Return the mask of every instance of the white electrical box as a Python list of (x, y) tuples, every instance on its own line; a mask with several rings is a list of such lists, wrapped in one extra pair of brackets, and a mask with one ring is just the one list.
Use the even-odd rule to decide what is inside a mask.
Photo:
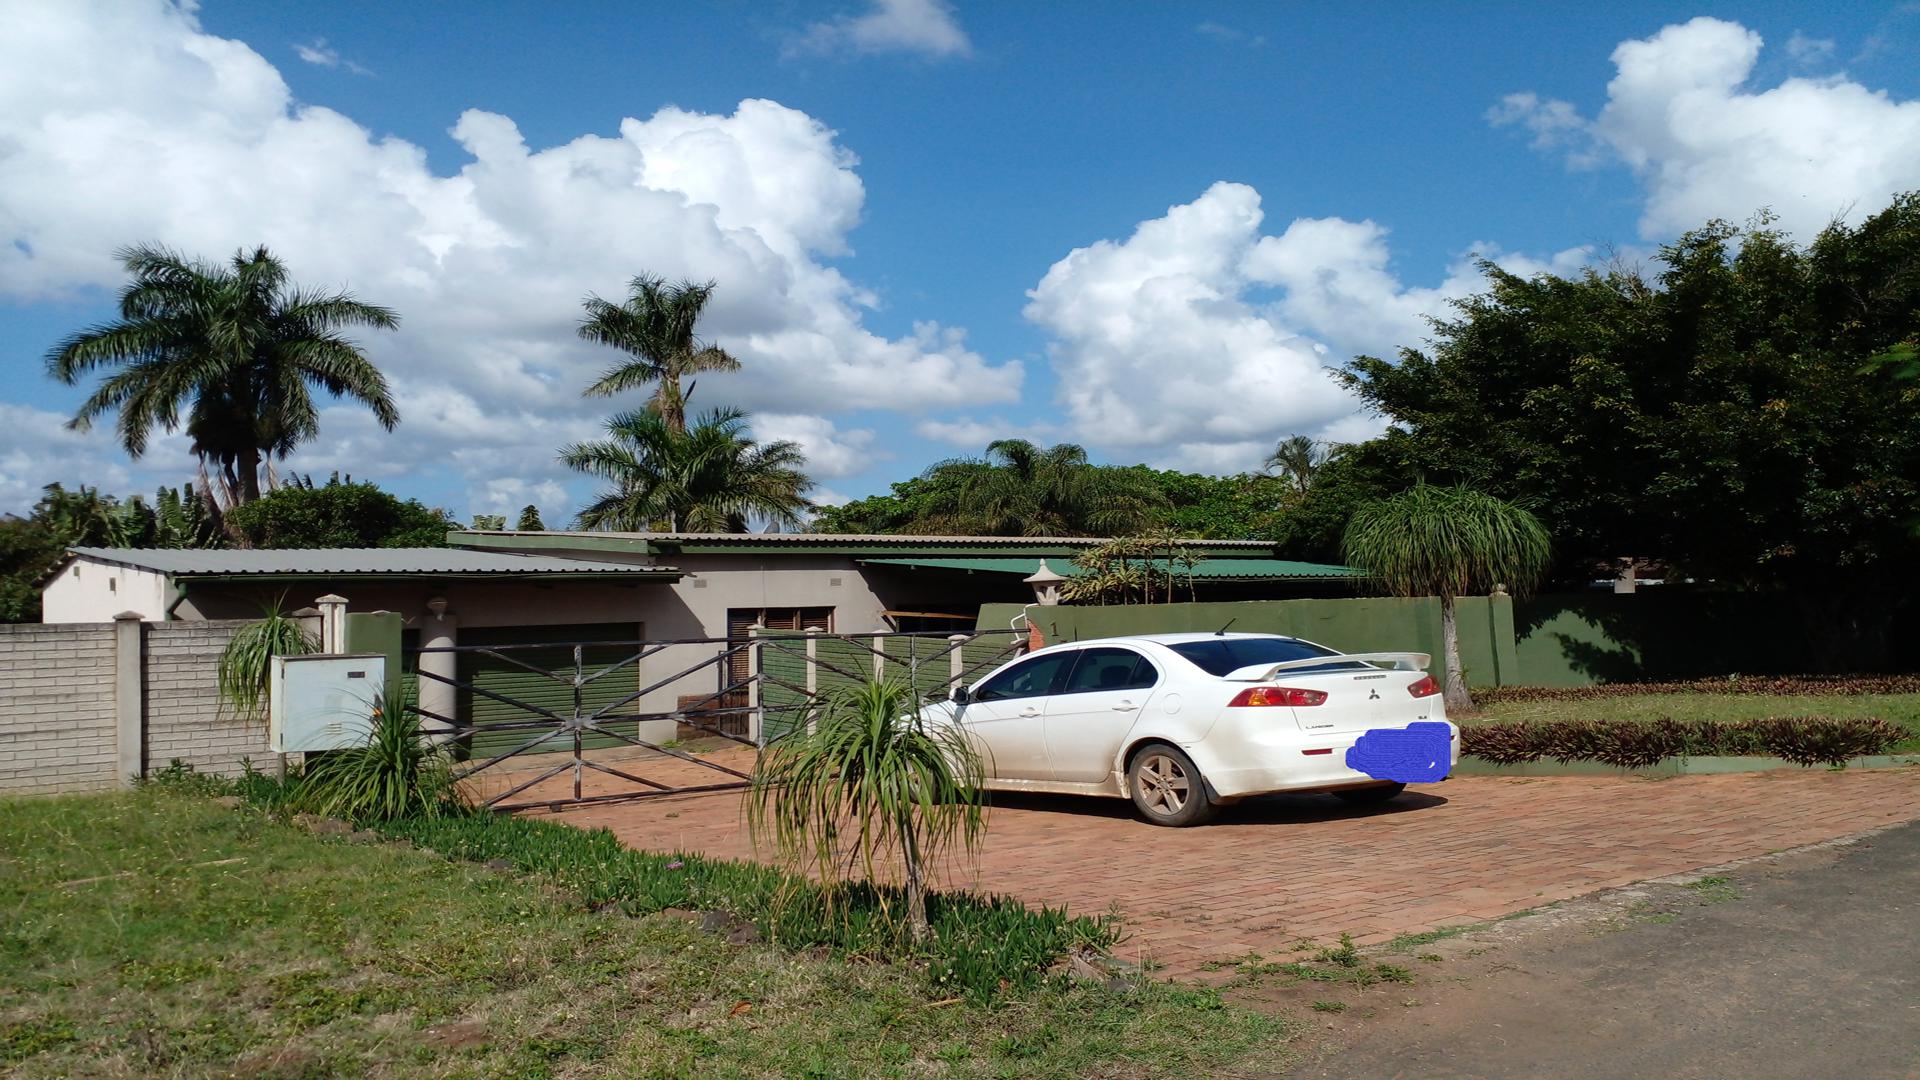
[(378, 654), (274, 656), (271, 669), (269, 727), (271, 750), (281, 753), (343, 749), (367, 745), (373, 713), (385, 688), (386, 656)]

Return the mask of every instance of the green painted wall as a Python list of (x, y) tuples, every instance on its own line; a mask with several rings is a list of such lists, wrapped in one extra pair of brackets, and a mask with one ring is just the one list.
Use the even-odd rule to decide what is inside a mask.
[[(1667, 586), (1624, 595), (1607, 592), (1539, 596), (1516, 602), (1504, 596), (1459, 600), (1462, 661), (1470, 685), (1568, 687), (1617, 682), (1860, 670), (1912, 670), (1911, 657), (1920, 651), (1920, 620), (1911, 615), (1890, 624), (1876, 654), (1872, 640), (1855, 644), (1810, 616), (1808, 607), (1781, 593), (1697, 591)], [(1030, 610), (1050, 643), (1114, 635), (1218, 629), (1233, 618), (1233, 630), (1288, 634), (1349, 651), (1441, 651), (1437, 599), (1345, 598), (1108, 607), (1035, 607)], [(978, 625), (1003, 628), (1022, 610), (1016, 604), (983, 605)]]
[[(1033, 607), (1028, 612), (1049, 643), (1126, 634), (1218, 630), (1230, 622), (1232, 631), (1274, 633), (1299, 637), (1345, 651), (1417, 651), (1442, 656), (1440, 605), (1438, 599), (1381, 597), (1086, 607), (1075, 606)], [(1512, 601), (1507, 596), (1471, 597), (1457, 601), (1462, 665), (1470, 686), (1512, 685), (1521, 666), (1514, 650)], [(1023, 609), (1017, 604), (983, 604), (977, 625), (982, 629), (1003, 628)]]
[(384, 692), (389, 702), (405, 702), (410, 688), (403, 671), (402, 640), (405, 619), (398, 612), (383, 612), (346, 613), (344, 644), (348, 653), (377, 653), (385, 656), (387, 677)]

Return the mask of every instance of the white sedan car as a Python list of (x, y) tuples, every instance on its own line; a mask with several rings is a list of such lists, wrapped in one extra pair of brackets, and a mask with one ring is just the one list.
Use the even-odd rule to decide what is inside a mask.
[(1171, 826), (1195, 825), (1242, 797), (1277, 792), (1329, 792), (1354, 802), (1380, 802), (1398, 795), (1407, 783), (1442, 780), (1458, 760), (1458, 729), (1445, 719), (1440, 687), (1424, 670), (1431, 657), (1417, 653), (1344, 654), (1297, 638), (1247, 633), (1186, 633), (1118, 637), (1051, 646), (1020, 657), (921, 712), (927, 723), (958, 723), (982, 755), (991, 789), (1130, 797), (1147, 822)]

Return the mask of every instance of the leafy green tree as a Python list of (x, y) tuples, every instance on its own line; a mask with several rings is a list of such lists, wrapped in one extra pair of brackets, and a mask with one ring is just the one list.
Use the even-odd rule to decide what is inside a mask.
[(1414, 476), (1471, 487), (1534, 506), (1556, 539), (1562, 579), (1580, 580), (1624, 555), (1657, 560), (1678, 576), (1725, 586), (1781, 588), (1806, 611), (1810, 649), (1834, 651), (1814, 663), (1876, 664), (1891, 614), (1920, 586), (1920, 546), (1908, 525), (1920, 511), (1920, 383), (1900, 379), (1902, 349), (1920, 335), (1920, 195), (1908, 194), (1855, 226), (1837, 222), (1802, 247), (1775, 231), (1764, 216), (1745, 230), (1716, 221), (1663, 248), (1650, 275), (1616, 267), (1569, 276), (1518, 277), (1487, 265), (1489, 289), (1437, 324), (1430, 349), (1403, 351), (1397, 362), (1361, 357), (1346, 367), (1346, 382), (1393, 425), (1386, 438)]
[(1274, 541), (1276, 550), (1284, 557), (1319, 563), (1340, 563), (1344, 558), (1342, 547), (1347, 523), (1362, 504), (1394, 494), (1417, 482), (1423, 475), (1405, 460), (1404, 439), (1394, 432), (1387, 436), (1351, 446), (1318, 469), (1313, 484), (1305, 494), (1288, 503), (1271, 528), (1259, 534)]
[(1360, 506), (1347, 527), (1344, 545), (1347, 564), (1364, 569), (1389, 593), (1407, 597), (1437, 596), (1442, 608), (1446, 703), (1449, 709), (1466, 710), (1473, 707), (1460, 664), (1455, 601), (1459, 596), (1488, 591), (1499, 584), (1523, 593), (1545, 576), (1552, 556), (1548, 532), (1528, 510), (1468, 488), (1420, 485), (1400, 494)]
[(79, 408), (70, 426), (85, 431), (97, 417), (117, 411), (116, 429), (125, 450), (136, 459), (144, 453), (155, 427), (170, 433), (184, 425), (194, 454), (218, 467), (233, 500), (243, 504), (260, 496), (260, 466), (318, 435), (319, 409), (312, 391), (362, 401), (389, 431), (399, 419), (385, 378), (341, 331), (348, 327), (395, 328), (395, 313), (344, 294), (302, 290), (289, 283), (285, 266), (264, 247), (236, 253), (225, 266), (190, 259), (158, 246), (137, 246), (119, 253), (132, 281), (121, 291), (119, 320), (71, 334), (47, 354), (48, 371), (59, 381), (74, 386), (96, 371), (109, 372)]
[(1151, 481), (1131, 471), (1091, 466), (1082, 447), (1069, 443), (1043, 448), (1023, 439), (1003, 439), (990, 444), (983, 459), (955, 459), (934, 464), (922, 476), (930, 483), (925, 509), (904, 531), (971, 535), (1075, 536), (1128, 534), (1152, 527), (1155, 513), (1168, 506), (1166, 497)]
[(445, 547), (447, 533), (460, 524), (443, 510), (429, 509), (415, 500), (402, 500), (369, 482), (356, 482), (335, 476), (323, 485), (289, 485), (249, 503), (227, 511), (226, 523), (237, 539), (248, 547), (269, 549), (306, 548)]
[(41, 582), (60, 562), (69, 543), (39, 518), (23, 518), (10, 515), (0, 518), (0, 623), (38, 622), (41, 617)]
[(797, 444), (786, 441), (757, 444), (748, 435), (745, 414), (733, 409), (711, 410), (686, 431), (676, 431), (657, 409), (620, 413), (606, 421), (607, 439), (563, 447), (560, 459), (569, 467), (613, 484), (578, 514), (579, 528), (645, 532), (661, 526), (670, 531), (745, 532), (755, 520), (783, 528), (798, 528), (811, 506), (804, 496), (813, 483), (802, 471), (806, 461)]
[(1155, 526), (1189, 538), (1234, 539), (1264, 539), (1272, 537), (1284, 521), (1292, 495), (1290, 486), (1281, 478), (1255, 473), (1220, 476), (1153, 470), (1141, 464), (1127, 469), (1149, 478), (1167, 502), (1153, 514)]
[(929, 936), (926, 896), (928, 871), (953, 847), (975, 854), (986, 833), (984, 766), (977, 751), (955, 725), (926, 725), (919, 717), (920, 702), (913, 688), (902, 681), (878, 681), (832, 691), (823, 698), (816, 722), (770, 743), (761, 753), (747, 805), (749, 825), (755, 834), (768, 837), (785, 861), (830, 883), (843, 882), (857, 866), (869, 881), (879, 881), (879, 862), (898, 857), (904, 875), (907, 940), (918, 946)]
[(932, 516), (935, 500), (950, 498), (944, 490), (957, 486), (957, 478), (950, 475), (918, 476), (892, 484), (888, 493), (851, 501), (838, 506), (821, 508), (808, 526), (814, 532), (845, 534), (891, 534), (915, 531), (914, 523)]
[(522, 508), (515, 526), (516, 531), (545, 531), (546, 529), (536, 505), (528, 504)]
[(654, 385), (650, 406), (661, 415), (668, 428), (678, 434), (686, 431), (685, 403), (693, 387), (681, 385), (683, 379), (703, 371), (737, 371), (740, 362), (721, 349), (697, 338), (696, 325), (714, 290), (714, 283), (680, 282), (672, 285), (660, 278), (643, 275), (631, 280), (627, 299), (619, 305), (595, 296), (584, 301), (586, 316), (577, 331), (582, 338), (622, 350), (632, 358), (612, 368), (585, 391), (588, 396), (611, 396), (632, 388)]
[(505, 515), (475, 514), (470, 529), (477, 531), (501, 531), (505, 529)]

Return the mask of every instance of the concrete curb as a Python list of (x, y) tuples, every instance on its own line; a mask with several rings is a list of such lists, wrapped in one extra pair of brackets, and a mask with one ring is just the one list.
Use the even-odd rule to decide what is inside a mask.
[[(1827, 766), (1803, 766), (1778, 758), (1754, 756), (1713, 756), (1669, 759), (1643, 769), (1624, 769), (1595, 762), (1581, 761), (1563, 763), (1551, 760), (1505, 765), (1493, 763), (1470, 755), (1463, 755), (1450, 775), (1538, 777), (1551, 776), (1635, 776), (1649, 778), (1662, 778), (1686, 775), (1707, 775), (1821, 768)], [(1920, 754), (1859, 756), (1847, 762), (1845, 768), (1892, 768), (1920, 765)]]

